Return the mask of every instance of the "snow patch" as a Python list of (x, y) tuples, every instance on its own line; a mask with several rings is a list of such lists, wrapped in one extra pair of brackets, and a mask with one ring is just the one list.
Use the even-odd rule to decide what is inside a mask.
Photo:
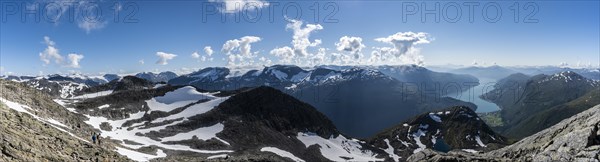
[(110, 105), (108, 104), (104, 104), (106, 105), (102, 105), (98, 107), (98, 109), (102, 109), (110, 107)]
[(204, 127), (193, 130), (189, 132), (184, 133), (180, 133), (173, 136), (162, 138), (163, 143), (164, 142), (169, 141), (179, 141), (184, 140), (191, 139), (195, 136), (199, 139), (204, 140), (213, 139), (211, 138), (216, 138), (216, 134), (220, 132), (224, 129), (224, 125), (220, 123), (219, 123), (209, 127)]
[(389, 157), (391, 157), (394, 161), (398, 162), (401, 157), (397, 155), (394, 153), (394, 149), (391, 145), (388, 139), (384, 139), (385, 142), (387, 146), (388, 147), (384, 150), (387, 154), (388, 152)]
[(260, 149), (260, 151), (265, 152), (271, 152), (280, 156), (283, 157), (292, 159), (293, 161), (300, 162), (305, 162), (305, 161), (295, 156), (291, 153), (287, 151), (279, 149), (280, 148), (272, 147), (264, 147)]
[(112, 91), (114, 90), (107, 90), (109, 91), (104, 91), (93, 93), (86, 94), (78, 96), (73, 97), (70, 99), (86, 99), (99, 97), (108, 95), (114, 92)]
[(429, 117), (433, 120), (437, 122), (441, 123), (442, 121), (440, 117), (433, 113), (429, 113)]
[(487, 147), (481, 140), (479, 135), (475, 136), (475, 139), (478, 145), (482, 147)]
[(213, 159), (224, 159), (228, 157), (228, 155), (226, 154), (217, 154), (219, 155), (215, 155), (207, 157), (208, 160)]
[(471, 153), (478, 153), (478, 151), (471, 149), (462, 149), (462, 151), (463, 151)]
[(323, 156), (330, 160), (335, 161), (348, 161), (348, 157), (352, 161), (382, 161), (383, 159), (376, 158), (374, 153), (368, 150), (363, 150), (359, 142), (352, 140), (340, 135), (334, 138), (333, 136), (328, 139), (323, 138), (313, 133), (303, 133), (299, 132), (296, 139), (300, 140), (306, 147), (316, 144), (320, 146), (320, 151)]
[(157, 149), (157, 155), (153, 155), (142, 153), (135, 151), (119, 147), (116, 147), (116, 151), (120, 154), (125, 156), (135, 161), (148, 161), (152, 159), (166, 157), (166, 155), (161, 149)]
[(173, 91), (167, 93), (163, 96), (155, 97), (151, 99), (146, 101), (150, 111), (161, 111), (168, 112), (174, 109), (188, 105), (203, 99), (214, 99), (215, 97), (208, 93), (202, 93), (198, 92), (195, 88), (190, 86), (186, 86)]

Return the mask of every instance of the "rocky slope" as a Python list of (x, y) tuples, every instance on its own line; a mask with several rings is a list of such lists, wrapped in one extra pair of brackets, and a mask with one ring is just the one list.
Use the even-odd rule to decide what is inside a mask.
[(128, 161), (130, 160), (116, 152), (110, 143), (102, 146), (95, 145), (86, 139), (80, 138), (79, 136), (87, 137), (88, 132), (93, 132), (91, 128), (83, 123), (84, 117), (69, 112), (61, 106), (53, 102), (50, 97), (23, 84), (0, 79), (0, 92), (1, 96), (0, 111), (0, 161), (106, 161)]
[(576, 115), (566, 119), (551, 127), (525, 138), (518, 142), (494, 151), (482, 154), (475, 154), (460, 152), (442, 153), (429, 150), (423, 151), (408, 158), (408, 161), (503, 161), (595, 161), (599, 161), (600, 147), (600, 138), (599, 134), (600, 120), (600, 104), (593, 107)]
[(368, 140), (368, 143), (387, 152), (392, 160), (397, 161), (405, 161), (410, 156), (427, 149), (432, 149), (443, 152), (447, 152), (451, 150), (457, 150), (466, 149), (473, 152), (480, 151), (487, 151), (499, 148), (507, 144), (506, 139), (493, 131), (479, 118), (475, 112), (466, 107), (454, 107), (443, 110), (422, 114), (391, 128), (384, 130)]

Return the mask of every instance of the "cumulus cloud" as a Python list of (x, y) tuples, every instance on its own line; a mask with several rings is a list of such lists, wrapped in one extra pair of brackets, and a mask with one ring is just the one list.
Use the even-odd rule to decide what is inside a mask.
[(144, 65), (145, 63), (146, 62), (142, 59), (138, 61), (139, 64)]
[(339, 39), (339, 42), (335, 43), (337, 51), (344, 52), (351, 54), (349, 55), (351, 56), (342, 58), (342, 59), (347, 59), (342, 61), (356, 64), (360, 63), (361, 58), (362, 60), (363, 54), (361, 53), (362, 49), (366, 46), (362, 43), (362, 38), (358, 37), (352, 37), (344, 36)]
[(209, 2), (212, 2), (219, 3), (223, 6), (220, 6), (219, 11), (223, 13), (235, 13), (240, 12), (246, 10), (244, 9), (251, 11), (256, 9), (260, 9), (268, 6), (269, 4), (268, 2), (261, 0), (209, 0)]
[(279, 61), (283, 63), (292, 63), (292, 61), (295, 55), (294, 54), (294, 50), (291, 48), (287, 46), (283, 46), (285, 47), (277, 48), (276, 48), (270, 51), (270, 54), (274, 55), (280, 58), (280, 60)]
[(210, 57), (211, 55), (212, 57), (213, 51), (212, 49), (211, 46), (205, 46), (204, 49), (205, 54)]
[(178, 55), (162, 52), (157, 52), (156, 55), (157, 57), (158, 55), (159, 59), (156, 63), (157, 64), (162, 65), (166, 65), (168, 64), (168, 60), (170, 60), (176, 57)]
[(80, 64), (79, 63), (84, 57), (83, 55), (75, 54), (68, 54), (69, 63), (67, 65), (68, 67), (75, 68), (80, 68)]
[(239, 39), (228, 40), (224, 43), (222, 47), (221, 52), (227, 56), (229, 66), (239, 66), (250, 65), (254, 64), (254, 59), (258, 52), (251, 52), (251, 44), (261, 41), (261, 37), (251, 36), (245, 36)]
[(213, 52), (211, 48), (209, 47), (211, 46), (208, 46), (204, 48), (205, 53), (206, 54), (202, 55), (198, 52), (197, 51), (192, 53), (191, 57), (195, 59), (197, 59), (202, 62), (208, 61), (212, 61), (214, 59), (211, 56)]
[(359, 53), (365, 46), (366, 45), (362, 44), (362, 38), (358, 37), (352, 37), (344, 36), (339, 39), (339, 42), (335, 43), (336, 46), (338, 51), (345, 51), (353, 53)]
[(200, 58), (200, 54), (197, 52), (193, 52), (191, 55), (192, 58), (196, 59)]
[(270, 51), (270, 54), (274, 55), (280, 58), (280, 62), (285, 63), (292, 63), (292, 61), (297, 64), (303, 64), (302, 60), (306, 62), (303, 63), (311, 63), (312, 54), (306, 50), (310, 47), (316, 47), (322, 43), (321, 39), (310, 40), (310, 35), (315, 32), (319, 30), (323, 30), (323, 26), (319, 24), (304, 24), (304, 22), (299, 20), (289, 19), (285, 18), (288, 20), (288, 24), (286, 26), (286, 30), (293, 30), (292, 42), (291, 43), (292, 47), (286, 46), (274, 49)]
[(44, 43), (45, 43), (47, 47), (43, 52), (39, 53), (40, 59), (40, 60), (44, 62), (45, 65), (49, 65), (52, 60), (57, 64), (58, 64), (62, 63), (63, 59), (63, 57), (59, 54), (59, 50), (55, 47), (55, 42), (51, 40), (48, 36), (45, 36), (44, 39)]
[[(420, 49), (415, 47), (415, 45), (422, 44), (428, 44), (433, 40), (428, 33), (420, 32), (416, 33), (412, 32), (399, 32), (388, 37), (376, 38), (375, 41), (391, 44), (394, 48), (375, 48), (375, 56), (372, 54), (371, 60), (396, 61), (406, 64), (413, 64), (422, 66), (424, 65), (424, 61), (423, 57), (420, 53)], [(381, 58), (372, 58), (374, 57), (379, 57)]]
[(65, 58), (59, 53), (59, 49), (58, 49), (54, 46), (57, 44), (53, 41), (47, 36), (45, 36), (44, 39), (43, 43), (47, 46), (45, 50), (43, 52), (39, 53), (40, 60), (45, 64), (43, 65), (48, 65), (52, 62), (53, 62), (58, 65), (61, 65), (65, 67), (76, 68), (80, 68), (80, 63), (79, 63), (84, 57), (83, 55), (79, 54), (72, 53), (67, 55), (68, 62), (65, 63), (64, 60)]

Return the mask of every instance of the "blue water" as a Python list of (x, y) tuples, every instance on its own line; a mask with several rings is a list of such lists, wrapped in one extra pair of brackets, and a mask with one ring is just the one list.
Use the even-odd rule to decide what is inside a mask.
[(494, 85), (496, 84), (495, 80), (491, 79), (488, 79), (480, 78), (480, 84), (477, 86), (473, 87), (466, 91), (459, 93), (452, 93), (447, 95), (447, 97), (450, 97), (464, 101), (470, 102), (478, 106), (476, 112), (480, 113), (497, 111), (501, 109), (495, 104), (491, 102), (486, 101), (480, 98), (479, 97), (479, 96), (488, 92), (494, 89)]

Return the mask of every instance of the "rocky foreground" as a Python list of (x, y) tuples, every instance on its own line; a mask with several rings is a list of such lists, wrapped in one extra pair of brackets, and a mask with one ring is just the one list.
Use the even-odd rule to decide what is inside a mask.
[(89, 142), (75, 137), (66, 132), (61, 131), (46, 123), (42, 123), (29, 114), (19, 112), (9, 109), (5, 104), (0, 104), (0, 161), (92, 161), (131, 161), (108, 148), (109, 146), (100, 147)]
[(588, 110), (566, 119), (551, 127), (503, 148), (482, 154), (473, 154), (461, 152), (456, 152), (442, 153), (430, 150), (422, 151), (409, 157), (407, 161), (599, 161), (600, 145), (599, 126), (600, 128), (600, 105), (596, 105)]

